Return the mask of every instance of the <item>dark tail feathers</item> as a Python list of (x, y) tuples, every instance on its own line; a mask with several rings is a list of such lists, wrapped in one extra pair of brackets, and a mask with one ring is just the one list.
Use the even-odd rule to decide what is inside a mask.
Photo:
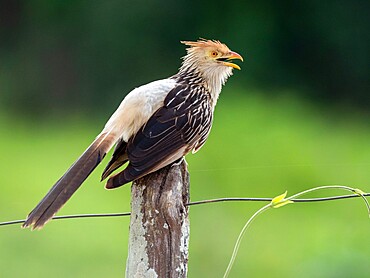
[(30, 227), (33, 229), (39, 229), (43, 227), (59, 210), (69, 199), (101, 161), (114, 144), (116, 140), (115, 136), (111, 134), (100, 134), (95, 140), (81, 156), (55, 184), (37, 206), (32, 210), (24, 224), (22, 226), (23, 228)]

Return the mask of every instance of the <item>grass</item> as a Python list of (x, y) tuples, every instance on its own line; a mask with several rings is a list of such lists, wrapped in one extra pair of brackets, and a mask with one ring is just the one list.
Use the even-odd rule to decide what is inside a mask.
[[(349, 185), (370, 192), (370, 130), (367, 119), (353, 113), (329, 111), (323, 107), (318, 107), (282, 93), (270, 98), (255, 94), (224, 90), (216, 110), (214, 126), (208, 141), (199, 153), (187, 157), (191, 179), (191, 199), (196, 200), (220, 197), (274, 197), (288, 190), (290, 195), (308, 188), (321, 185), (336, 184)], [(309, 204), (296, 204), (264, 213), (254, 222), (244, 237), (230, 277), (368, 277), (370, 273), (368, 259), (370, 255), (369, 221), (363, 204), (359, 199)], [(23, 230), (18, 226), (0, 227), (0, 277), (123, 277), (127, 251), (129, 218), (103, 219), (62, 220), (49, 223), (42, 231), (34, 232)], [(24, 118), (13, 119), (8, 114), (0, 114), (0, 122), (3, 132), (0, 138), (1, 168), (0, 221), (23, 218), (60, 176), (89, 144), (101, 128), (102, 122), (97, 124), (77, 115), (66, 118), (50, 119), (40, 123)], [(222, 277), (230, 257), (237, 236), (246, 221), (263, 203), (224, 203), (191, 207), (191, 227), (189, 277)], [(107, 192), (99, 182), (99, 176), (105, 165), (101, 165), (62, 210), (59, 214), (129, 211), (130, 186)]]

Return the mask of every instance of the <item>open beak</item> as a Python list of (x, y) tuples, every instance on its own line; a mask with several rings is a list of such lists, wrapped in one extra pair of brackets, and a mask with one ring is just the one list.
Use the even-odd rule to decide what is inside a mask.
[(228, 54), (221, 58), (217, 59), (217, 60), (222, 62), (225, 66), (228, 66), (239, 70), (241, 69), (238, 65), (231, 62), (229, 61), (234, 59), (238, 59), (242, 61), (243, 61), (243, 59), (241, 55), (235, 52), (231, 51)]

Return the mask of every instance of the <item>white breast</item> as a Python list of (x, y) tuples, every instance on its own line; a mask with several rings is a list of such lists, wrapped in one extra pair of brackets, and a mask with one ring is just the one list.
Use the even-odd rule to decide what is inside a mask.
[(148, 121), (155, 111), (163, 105), (163, 102), (168, 93), (175, 87), (176, 81), (172, 79), (163, 79), (146, 84), (131, 91), (123, 100), (118, 108), (113, 114), (106, 124), (104, 128), (103, 132), (114, 133), (118, 138), (122, 138), (127, 142), (131, 136), (137, 133), (137, 132), (142, 125)]

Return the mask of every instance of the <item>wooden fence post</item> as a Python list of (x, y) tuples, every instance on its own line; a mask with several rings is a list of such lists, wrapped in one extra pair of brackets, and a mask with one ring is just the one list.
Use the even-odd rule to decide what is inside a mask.
[(131, 212), (128, 257), (126, 268), (126, 278), (167, 277), (187, 277), (188, 248), (190, 232), (189, 227), (188, 208), (186, 205), (189, 201), (189, 176), (186, 162), (184, 159), (180, 164), (169, 166), (133, 182), (131, 192)]

